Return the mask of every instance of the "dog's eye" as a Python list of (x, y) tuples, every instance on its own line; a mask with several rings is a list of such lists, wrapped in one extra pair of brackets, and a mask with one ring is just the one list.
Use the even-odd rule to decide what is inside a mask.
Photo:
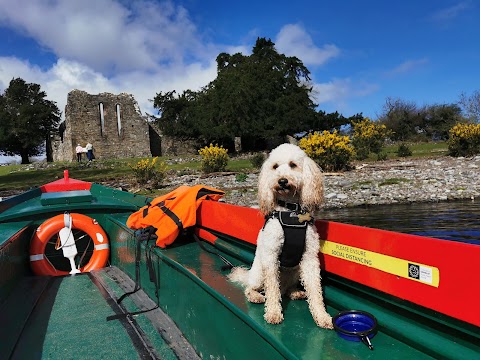
[(274, 170), (278, 168), (280, 166), (278, 164), (274, 164), (273, 167)]
[(295, 162), (290, 162), (289, 164), (290, 168), (294, 169), (295, 168), (297, 167), (297, 164), (293, 163)]

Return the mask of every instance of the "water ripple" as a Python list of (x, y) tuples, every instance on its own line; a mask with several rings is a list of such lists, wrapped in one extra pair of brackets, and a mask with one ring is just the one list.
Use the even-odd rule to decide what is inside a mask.
[(480, 201), (453, 201), (451, 202), (425, 203), (419, 203), (395, 205), (385, 205), (327, 210), (320, 212), (318, 218), (346, 223), (406, 233), (476, 244), (480, 245)]

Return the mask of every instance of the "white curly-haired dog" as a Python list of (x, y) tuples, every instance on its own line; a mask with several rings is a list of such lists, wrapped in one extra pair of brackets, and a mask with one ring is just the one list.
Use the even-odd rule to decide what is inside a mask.
[[(260, 210), (265, 216), (266, 221), (257, 238), (257, 247), (251, 270), (236, 266), (229, 276), (230, 280), (241, 283), (245, 286), (245, 295), (248, 301), (255, 303), (265, 303), (265, 320), (272, 324), (280, 324), (283, 320), (281, 297), (285, 294), (294, 300), (306, 298), (315, 323), (322, 328), (333, 328), (331, 316), (326, 312), (321, 284), (319, 253), (319, 237), (310, 213), (320, 206), (323, 200), (323, 176), (320, 169), (314, 161), (310, 159), (302, 149), (292, 144), (282, 144), (273, 150), (262, 166), (259, 177), (258, 189)], [(304, 290), (298, 288), (299, 281)]]

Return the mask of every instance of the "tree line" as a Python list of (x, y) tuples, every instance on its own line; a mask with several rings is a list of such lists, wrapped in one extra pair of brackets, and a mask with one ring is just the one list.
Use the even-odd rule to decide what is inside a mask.
[[(230, 148), (235, 137), (242, 137), (243, 150), (259, 150), (272, 138), (283, 138), (287, 135), (339, 130), (347, 131), (352, 129), (352, 124), (364, 120), (362, 113), (347, 118), (337, 112), (328, 114), (317, 109), (317, 105), (311, 100), (312, 87), (310, 81), (310, 72), (300, 59), (279, 54), (271, 40), (263, 38), (258, 38), (251, 55), (220, 53), (217, 58), (217, 78), (197, 92), (188, 90), (178, 94), (174, 91), (156, 93), (153, 103), (160, 115), (154, 118), (157, 125), (166, 135), (202, 139), (205, 144), (214, 143)], [(458, 104), (438, 104), (422, 106), (396, 98), (387, 98), (382, 112), (377, 120), (388, 128), (392, 141), (413, 141), (446, 140), (450, 130), (457, 122), (480, 121), (480, 90), (469, 96), (463, 93)]]
[[(217, 57), (217, 77), (198, 91), (186, 90), (179, 94), (174, 90), (157, 93), (152, 101), (158, 114), (151, 117), (163, 134), (183, 138), (197, 138), (204, 144), (215, 143), (232, 150), (235, 138), (241, 138), (243, 151), (264, 149), (269, 140), (283, 138), (287, 135), (300, 135), (326, 130), (348, 131), (352, 124), (364, 120), (362, 113), (347, 118), (338, 112), (328, 113), (317, 109), (318, 105), (313, 102), (310, 72), (300, 59), (294, 56), (289, 57), (278, 52), (270, 39), (258, 38), (250, 55), (221, 53)], [(22, 78), (14, 78), (0, 97), (0, 154), (20, 155), (23, 163), (29, 163), (29, 157), (42, 153), (49, 144), (51, 135), (58, 130), (62, 115), (55, 102), (46, 100), (46, 94), (38, 84), (27, 83)], [(459, 122), (480, 122), (480, 90), (471, 95), (461, 94), (458, 104), (438, 104), (419, 107), (416, 103), (394, 98), (387, 98), (382, 113), (377, 120), (391, 130), (391, 139), (395, 141), (434, 140), (447, 139), (450, 127)]]

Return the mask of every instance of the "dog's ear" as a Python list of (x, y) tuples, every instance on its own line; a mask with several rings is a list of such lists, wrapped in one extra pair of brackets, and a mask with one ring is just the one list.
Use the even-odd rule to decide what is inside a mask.
[(265, 215), (269, 213), (274, 210), (275, 206), (275, 200), (273, 192), (271, 186), (269, 182), (271, 174), (271, 165), (268, 160), (263, 163), (259, 176), (258, 181), (258, 192), (259, 208), (261, 212)]
[(321, 170), (319, 166), (310, 158), (306, 157), (303, 163), (303, 185), (301, 198), (303, 207), (307, 208), (310, 211), (312, 211), (319, 207), (323, 202), (323, 175)]

